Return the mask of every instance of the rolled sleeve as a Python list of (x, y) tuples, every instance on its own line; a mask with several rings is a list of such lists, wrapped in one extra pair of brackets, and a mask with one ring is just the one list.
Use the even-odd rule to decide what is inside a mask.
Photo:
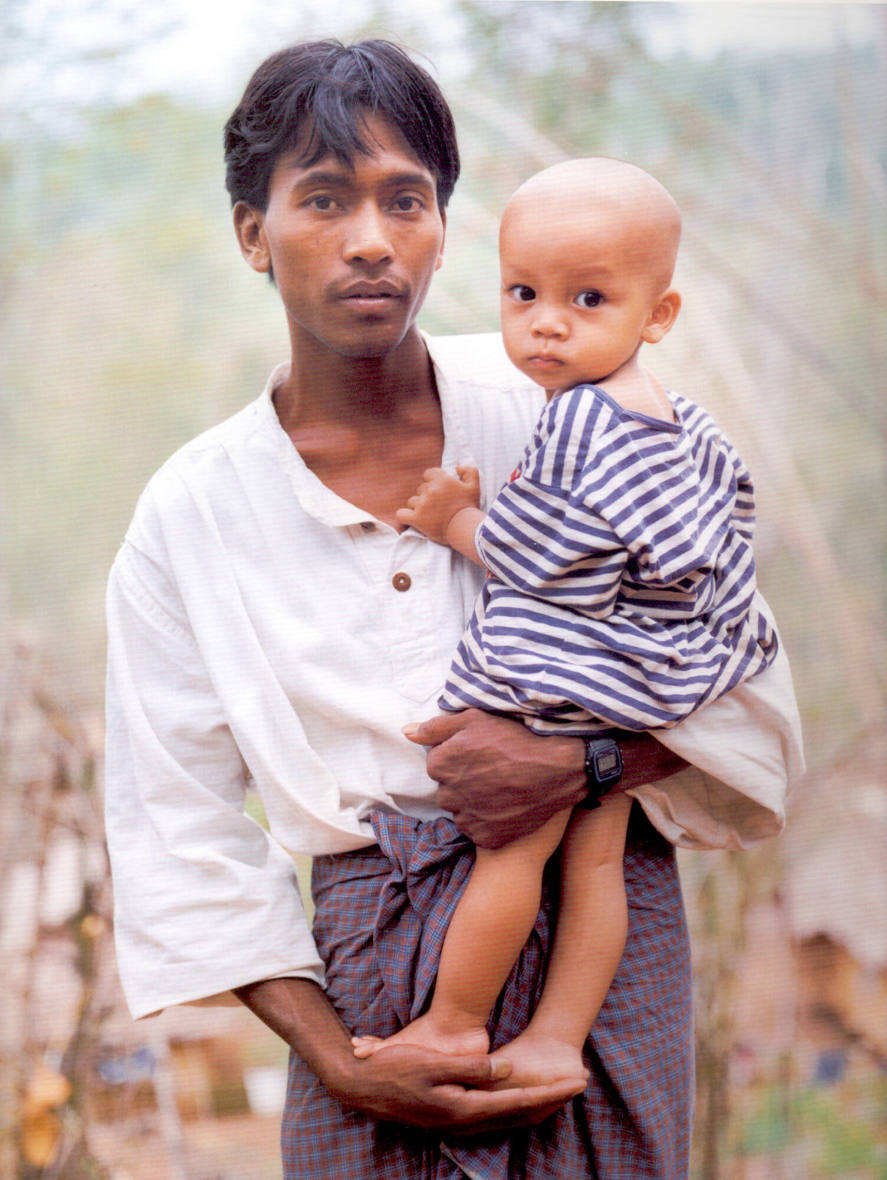
[[(691, 764), (685, 771), (662, 781), (631, 790), (655, 826), (677, 846), (700, 849), (741, 849), (779, 834), (784, 826), (787, 797), (805, 773), (801, 725), (788, 659), (781, 645), (768, 668), (704, 707), (673, 728), (653, 730), (655, 737)], [(766, 604), (758, 593), (758, 608), (766, 611)]]
[(112, 570), (107, 596), (109, 657), (107, 692), (106, 825), (115, 892), (115, 935), (120, 975), (132, 1014), (136, 1019), (175, 1004), (202, 999), (255, 980), (287, 975), (307, 977), (322, 983), (322, 966), (302, 907), (293, 858), (243, 811), (248, 776), (197, 648), (171, 592), (161, 598), (162, 577), (149, 561), (125, 543)]

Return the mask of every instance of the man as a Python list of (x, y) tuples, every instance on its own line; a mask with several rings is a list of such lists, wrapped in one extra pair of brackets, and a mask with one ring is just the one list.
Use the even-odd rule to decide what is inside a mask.
[[(673, 840), (733, 846), (779, 830), (785, 782), (797, 758), (791, 686), (784, 662), (706, 712), (707, 726), (688, 733), (679, 752), (718, 778), (688, 768), (649, 736), (622, 742), (623, 785), (640, 799), (625, 855), (631, 917), (627, 950), (589, 1047), (590, 1079), (512, 1090), (484, 1056), (450, 1058), (412, 1047), (390, 1048), (363, 1062), (352, 1056), (350, 1033), (395, 1031), (432, 987), (435, 941), (471, 864), (463, 833), (479, 844), (503, 844), (586, 797), (596, 764), (579, 738), (536, 737), (514, 722), (473, 711), (437, 718), (435, 699), (479, 583), (472, 568), (395, 519), (426, 468), (473, 458), (483, 472), (485, 502), (506, 478), (538, 411), (537, 390), (506, 365), (495, 337), (428, 341), (415, 319), (443, 254), (446, 204), (460, 170), (451, 116), (434, 82), (397, 49), (385, 42), (319, 42), (277, 53), (258, 69), (226, 128), (227, 179), (240, 249), (251, 267), (274, 278), (290, 328), (291, 359), (272, 374), (262, 398), (178, 452), (148, 485), (114, 567), (109, 587), (108, 834), (115, 874), (117, 956), (134, 1016), (230, 989), (292, 1046), (283, 1140), (286, 1176), (678, 1177), (686, 1171), (692, 1075), (688, 948), (672, 847), (648, 824), (646, 811)], [(521, 1020), (541, 981), (550, 905), (500, 1007), (493, 1041)], [(290, 851), (314, 856), (314, 938), (299, 903)], [(403, 816), (403, 840), (378, 848), (371, 819), (380, 810)], [(252, 784), (264, 798), (269, 834), (243, 816), (243, 793)]]

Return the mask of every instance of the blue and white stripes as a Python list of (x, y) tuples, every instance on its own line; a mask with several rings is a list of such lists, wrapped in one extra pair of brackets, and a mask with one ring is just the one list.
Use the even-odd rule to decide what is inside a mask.
[(543, 412), (514, 479), (499, 494), (478, 531), (477, 548), (491, 575), (454, 660), (441, 705), (452, 710), (469, 706), (525, 715), (528, 725), (539, 732), (594, 731), (615, 726), (635, 730), (672, 725), (768, 665), (778, 646), (771, 623), (754, 605), (755, 577), (751, 540), (754, 523), (753, 489), (748, 471), (705, 410), (672, 394), (676, 421), (671, 423), (628, 412), (595, 386), (580, 386), (551, 400)]

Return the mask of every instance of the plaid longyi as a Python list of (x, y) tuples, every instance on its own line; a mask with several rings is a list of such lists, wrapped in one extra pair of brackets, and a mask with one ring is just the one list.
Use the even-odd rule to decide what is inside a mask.
[[(655, 832), (635, 805), (624, 859), (630, 925), (625, 953), (585, 1049), (591, 1074), (586, 1092), (540, 1126), (464, 1140), (445, 1138), (402, 1125), (383, 1123), (339, 1105), (296, 1055), (292, 1055), (282, 1138), (285, 1180), (636, 1180), (686, 1180), (692, 1111), (693, 1063), (689, 946), (673, 848)], [(328, 995), (346, 1025), (357, 1034), (389, 1035), (426, 1007), (448, 921), (471, 871), (474, 849), (447, 817), (428, 822), (378, 812), (372, 819), (379, 846), (315, 859), (312, 884), (316, 908), (314, 932), (327, 969)], [(542, 906), (533, 931), (500, 996), (489, 1024), (493, 1048), (508, 1042), (525, 1026), (541, 991), (556, 895), (555, 868), (544, 885)]]

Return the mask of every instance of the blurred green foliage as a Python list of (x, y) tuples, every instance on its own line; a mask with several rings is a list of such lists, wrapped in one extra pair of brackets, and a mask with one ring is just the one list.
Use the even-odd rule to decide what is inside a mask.
[(806, 1180), (887, 1180), (887, 1122), (883, 1119), (887, 1099), (887, 1081), (881, 1078), (863, 1087), (846, 1082), (831, 1091), (822, 1087), (801, 1089), (787, 1099), (785, 1093), (764, 1086), (757, 1098), (757, 1102), (741, 1128), (737, 1154), (741, 1158), (774, 1158), (791, 1160), (792, 1175), (804, 1176)]

